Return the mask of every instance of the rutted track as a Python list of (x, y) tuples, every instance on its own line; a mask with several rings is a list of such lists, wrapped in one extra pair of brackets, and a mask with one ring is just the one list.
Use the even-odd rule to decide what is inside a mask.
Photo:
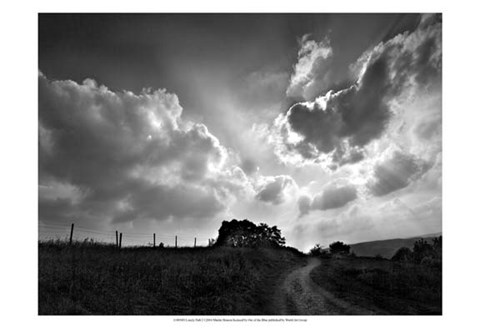
[(337, 298), (320, 286), (313, 282), (310, 276), (310, 272), (322, 262), (316, 258), (311, 258), (306, 265), (291, 271), (279, 284), (275, 292), (273, 304), (275, 314), (288, 315), (346, 315), (351, 314), (362, 315), (375, 314), (374, 312), (355, 306)]

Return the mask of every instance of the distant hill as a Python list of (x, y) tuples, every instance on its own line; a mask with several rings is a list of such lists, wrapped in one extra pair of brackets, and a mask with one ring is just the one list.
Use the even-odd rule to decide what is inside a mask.
[(425, 235), (402, 239), (393, 239), (373, 241), (359, 243), (355, 244), (351, 244), (351, 250), (358, 256), (372, 256), (381, 255), (382, 257), (390, 259), (395, 253), (399, 248), (404, 247), (413, 248), (414, 242), (422, 238), (426, 240), (431, 243), (433, 238), (437, 237), (442, 235), (442, 233), (434, 233)]
[(440, 232), (436, 232), (438, 233), (433, 233), (417, 236), (414, 238), (421, 238), (434, 237), (438, 237), (442, 235), (442, 233)]

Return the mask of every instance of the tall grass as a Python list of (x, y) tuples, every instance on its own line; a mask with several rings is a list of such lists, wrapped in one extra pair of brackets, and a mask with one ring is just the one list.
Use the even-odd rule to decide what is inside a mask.
[(119, 250), (112, 246), (92, 242), (76, 243), (70, 246), (62, 241), (39, 243), (39, 314), (167, 314), (174, 315), (193, 314), (197, 315), (268, 314), (268, 299), (270, 291), (266, 290), (282, 271), (299, 262), (299, 256), (294, 251), (286, 249), (271, 250), (267, 249), (194, 248), (127, 248)]
[(317, 283), (332, 292), (337, 296), (350, 302), (373, 310), (381, 314), (442, 314), (442, 276), (441, 267), (409, 263), (398, 263), (383, 259), (367, 258), (343, 258), (339, 259), (322, 260), (322, 265), (312, 271), (311, 278)]

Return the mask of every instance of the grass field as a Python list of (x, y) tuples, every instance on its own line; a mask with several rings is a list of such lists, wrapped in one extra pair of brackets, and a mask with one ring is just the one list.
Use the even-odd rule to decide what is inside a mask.
[[(64, 241), (39, 242), (39, 314), (94, 314), (219, 315), (261, 315), (276, 314), (272, 306), (275, 292), (288, 272), (304, 266), (308, 260), (307, 256), (292, 248), (203, 247), (193, 248), (128, 248), (118, 249), (113, 246), (90, 242), (76, 243), (70, 246)], [(411, 262), (397, 262), (380, 258), (335, 256), (331, 258), (321, 259), (321, 264), (310, 271), (310, 278), (316, 283), (339, 299), (379, 314), (442, 314), (442, 277), (441, 262), (418, 264)]]
[(334, 294), (335, 296), (348, 302), (374, 311), (379, 314), (442, 314), (442, 274), (441, 267), (436, 267), (411, 263), (400, 263), (383, 259), (346, 257), (338, 259), (322, 259), (322, 265), (314, 269), (310, 275), (313, 281)]
[(39, 242), (39, 314), (123, 314), (200, 315), (204, 314), (215, 315), (240, 314), (244, 315), (269, 314), (268, 301), (273, 291), (272, 287), (280, 274), (304, 260), (300, 253), (290, 249), (212, 248), (155, 248), (127, 248), (119, 250), (112, 246), (90, 243), (78, 243), (69, 247), (65, 242)]

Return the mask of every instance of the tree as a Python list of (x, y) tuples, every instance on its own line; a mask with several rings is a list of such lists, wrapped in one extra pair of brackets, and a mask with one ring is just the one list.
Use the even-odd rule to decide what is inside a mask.
[(442, 236), (440, 236), (433, 239), (433, 249), (435, 256), (437, 259), (441, 259), (442, 257)]
[(247, 220), (239, 221), (234, 219), (230, 221), (223, 221), (219, 230), (219, 234), (215, 245), (218, 246), (245, 247), (274, 247), (283, 246), (285, 243), (285, 238), (281, 236), (281, 231), (276, 226), (270, 227), (264, 223), (259, 224), (258, 226)]
[(349, 253), (350, 251), (350, 246), (340, 241), (337, 241), (329, 245), (330, 253), (333, 254), (343, 254), (345, 255)]
[(281, 246), (285, 245), (285, 238), (281, 236), (281, 232), (277, 227), (277, 226), (270, 227), (266, 224), (264, 223), (260, 223), (256, 230), (257, 230), (258, 236), (258, 242), (264, 244), (264, 246)]
[(431, 258), (435, 257), (433, 246), (426, 241), (423, 238), (418, 240), (414, 243), (413, 252), (413, 258), (416, 263), (420, 263), (423, 259), (428, 257)]

